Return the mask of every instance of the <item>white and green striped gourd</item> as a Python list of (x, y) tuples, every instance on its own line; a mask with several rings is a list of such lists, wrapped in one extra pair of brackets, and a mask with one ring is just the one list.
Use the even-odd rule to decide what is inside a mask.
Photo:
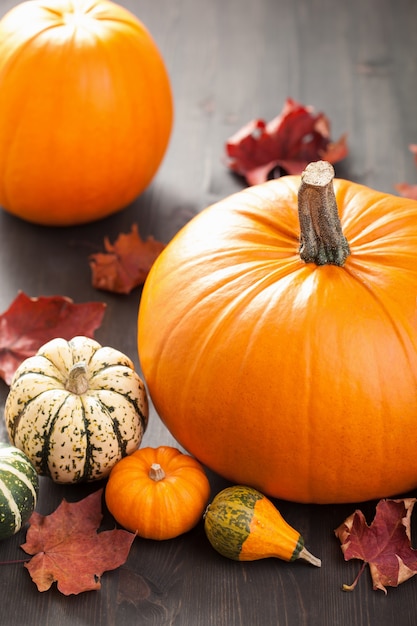
[(148, 422), (148, 399), (143, 381), (135, 371), (131, 360), (116, 349), (101, 346), (96, 340), (79, 336), (67, 341), (61, 338), (54, 339), (41, 347), (35, 356), (27, 358), (17, 369), (11, 384), (5, 407), (5, 420), (11, 442), (28, 456), (39, 474), (51, 477), (56, 483), (73, 483), (98, 480), (107, 476), (116, 462), (139, 447)]
[(17, 533), (28, 520), (36, 507), (39, 489), (39, 482), (38, 475), (33, 465), (23, 452), (10, 444), (0, 442), (0, 540), (8, 538)]

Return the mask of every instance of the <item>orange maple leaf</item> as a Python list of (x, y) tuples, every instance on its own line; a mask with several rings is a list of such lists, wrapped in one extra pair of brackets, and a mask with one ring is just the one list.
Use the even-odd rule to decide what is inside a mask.
[(111, 244), (107, 237), (104, 241), (105, 253), (97, 253), (90, 256), (90, 265), (92, 272), (92, 284), (94, 288), (122, 294), (128, 294), (134, 288), (143, 284), (153, 263), (166, 245), (149, 236), (145, 241), (141, 238), (136, 224), (133, 224), (130, 234), (120, 234), (115, 243)]

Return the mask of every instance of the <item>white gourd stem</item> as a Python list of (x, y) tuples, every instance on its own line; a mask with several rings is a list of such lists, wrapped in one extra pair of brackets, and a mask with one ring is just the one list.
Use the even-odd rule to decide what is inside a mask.
[(162, 467), (161, 467), (159, 463), (152, 463), (150, 467), (149, 473), (149, 477), (156, 482), (164, 479), (166, 475)]
[(304, 560), (317, 567), (321, 567), (321, 560), (317, 557), (310, 553), (306, 548), (302, 548), (297, 558)]
[(86, 393), (89, 388), (87, 368), (85, 362), (78, 362), (72, 366), (71, 371), (70, 369), (68, 380), (66, 385), (66, 389), (72, 393), (79, 395)]
[(334, 172), (333, 166), (326, 161), (319, 161), (308, 164), (301, 176), (301, 183), (298, 193), (298, 210), (300, 226), (300, 258), (307, 263), (314, 263), (319, 266), (328, 264), (343, 266), (350, 253), (349, 245), (342, 231), (333, 184)]

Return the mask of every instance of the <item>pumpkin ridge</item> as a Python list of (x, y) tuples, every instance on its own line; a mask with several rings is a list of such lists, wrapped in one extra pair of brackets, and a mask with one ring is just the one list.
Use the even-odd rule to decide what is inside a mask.
[(14, 525), (16, 532), (21, 529), (22, 522), (22, 518), (18, 507), (15, 501), (12, 493), (3, 480), (0, 479), (0, 512), (2, 507), (1, 504), (2, 495), (7, 503), (8, 503), (10, 511), (14, 518)]
[[(105, 32), (101, 32), (93, 27), (87, 29), (89, 36), (93, 37), (96, 45), (96, 50), (100, 49), (101, 54), (100, 59), (102, 68), (111, 79), (111, 84), (116, 84), (117, 80), (123, 79), (123, 85), (126, 91), (129, 91), (129, 81), (125, 76), (121, 77), (117, 59), (121, 49), (119, 42), (110, 50), (107, 39), (109, 35)], [(135, 17), (131, 14), (132, 20), (124, 19), (119, 16), (114, 17), (92, 13), (92, 21), (98, 21), (129, 28), (129, 36), (114, 29), (115, 36), (120, 38), (123, 45), (130, 48), (131, 52), (137, 48), (141, 51), (142, 47), (142, 42), (138, 45), (136, 38), (141, 36), (145, 33), (150, 37), (150, 33), (139, 22), (135, 23)], [(167, 141), (164, 129), (165, 121), (159, 120), (159, 126), (154, 119), (152, 141), (148, 143), (148, 149), (153, 151), (153, 155), (158, 155), (162, 157), (166, 149)], [(117, 147), (118, 139), (116, 115), (111, 118), (115, 131), (112, 146), (108, 141), (108, 175), (113, 176), (112, 158)], [(135, 131), (129, 134), (133, 136), (141, 131), (137, 113), (137, 101), (131, 102), (128, 111), (132, 126), (135, 126)], [(144, 64), (137, 68), (146, 79), (146, 85), (152, 84), (153, 72)], [(161, 95), (154, 96), (152, 88), (148, 90), (146, 95), (148, 102), (153, 99), (153, 106), (148, 108), (156, 109)], [(133, 178), (138, 166), (137, 160), (133, 162), (133, 156), (129, 166), (125, 165), (125, 171), (129, 170)], [(152, 37), (150, 41), (145, 42), (148, 49), (152, 46), (154, 54), (161, 56)], [(134, 192), (128, 196), (124, 196), (123, 206), (127, 206), (138, 194)], [(113, 109), (117, 103), (113, 93), (108, 99)], [(145, 162), (140, 162), (140, 168), (145, 172), (147, 161), (152, 161), (149, 157)], [(151, 170), (147, 174), (146, 187), (154, 175)], [(141, 158), (136, 155), (136, 159)], [(120, 193), (124, 192), (123, 188)]]
[[(260, 261), (257, 267), (252, 270), (261, 274), (259, 280), (241, 293), (228, 301), (216, 314), (216, 319), (211, 326), (209, 335), (208, 331), (201, 339), (200, 352), (203, 359), (210, 343), (216, 340), (216, 334), (224, 332), (224, 325), (235, 321), (237, 313), (243, 315), (247, 304), (251, 304), (255, 296), (263, 293), (266, 289), (271, 288), (281, 280), (300, 271), (306, 271), (306, 264), (301, 264), (297, 253), (283, 266), (283, 259), (271, 259), (270, 263), (280, 265), (266, 274), (262, 273), (266, 264), (265, 260)], [(183, 323), (187, 323), (188, 318), (198, 317), (198, 309), (203, 303), (206, 307), (205, 301), (213, 297), (213, 291), (208, 288), (206, 298), (200, 294), (195, 301), (194, 306), (187, 302), (187, 306), (175, 328), (176, 330)], [(214, 293), (215, 298), (225, 290), (233, 293), (235, 289), (234, 284), (238, 282), (242, 276), (253, 275), (243, 268), (231, 279), (226, 279)], [(188, 375), (190, 381), (200, 366), (197, 358), (193, 360), (193, 364), (189, 366)], [(161, 355), (163, 361), (164, 349), (162, 344)], [(164, 343), (170, 351), (168, 340)], [(158, 361), (153, 365), (158, 368)]]
[[(139, 34), (141, 35), (147, 29), (138, 23), (127, 8), (124, 15), (114, 15), (110, 16), (104, 12), (100, 14), (99, 2), (95, 2), (90, 8), (84, 10), (84, 14), (100, 22), (107, 22), (129, 28), (132, 32), (133, 35)], [(104, 42), (99, 33), (94, 32), (101, 44)], [(97, 6), (98, 8), (98, 12), (94, 12)], [(133, 19), (128, 19), (130, 17)]]
[(124, 395), (124, 397), (132, 406), (139, 417), (141, 424), (143, 432), (146, 430), (148, 422), (148, 418), (147, 417), (142, 411), (140, 407), (138, 402), (134, 399), (127, 395)]
[[(109, 371), (116, 368), (121, 368), (126, 370), (124, 375), (128, 376), (134, 368), (133, 364), (127, 357), (125, 361), (121, 359), (116, 362), (100, 361), (100, 358), (94, 359), (95, 355), (94, 354), (87, 364), (89, 370), (91, 383), (94, 383), (94, 378), (100, 375), (104, 372)], [(94, 362), (98, 359), (98, 363)], [(94, 366), (98, 365), (98, 367)]]
[(94, 397), (101, 410), (104, 414), (108, 416), (109, 422), (116, 437), (117, 442), (119, 451), (122, 457), (125, 457), (127, 453), (127, 446), (129, 442), (123, 437), (120, 428), (120, 422), (116, 416), (109, 409), (109, 407), (102, 402), (99, 397)]
[(0, 463), (7, 467), (10, 472), (29, 490), (32, 494), (33, 499), (35, 500), (37, 495), (32, 482), (28, 478), (23, 472), (15, 467), (14, 463), (19, 463), (19, 459), (16, 454), (16, 458), (13, 463), (7, 460), (1, 459), (0, 457)]
[(18, 532), (33, 512), (36, 506), (39, 489), (38, 476), (34, 466), (23, 452), (15, 446), (0, 442), (0, 540), (10, 537)]
[[(34, 368), (32, 369), (28, 369), (24, 368), (21, 372), (17, 369), (15, 377), (12, 384), (15, 384), (26, 376), (31, 375), (42, 376), (46, 379), (51, 379), (63, 387), (61, 388), (65, 390), (65, 382), (64, 377), (55, 376), (50, 374), (46, 375), (39, 369)], [(59, 372), (54, 363), (50, 362), (53, 367)], [(34, 357), (30, 357), (26, 360), (32, 359)]]
[(49, 426), (47, 433), (43, 438), (42, 448), (38, 454), (39, 458), (38, 464), (40, 473), (47, 476), (52, 477), (48, 462), (51, 448), (50, 443), (54, 430), (59, 418), (59, 414), (61, 410), (69, 398), (69, 393), (60, 405), (55, 412), (55, 414), (49, 420), (48, 418)]
[(396, 307), (396, 302), (392, 301), (396, 310), (394, 316), (387, 305), (387, 296), (384, 292), (384, 298), (379, 297), (376, 291), (367, 285), (365, 281), (359, 279), (354, 272), (349, 271), (348, 267), (343, 267), (351, 277), (356, 281), (357, 285), (365, 290), (374, 302), (376, 302), (380, 308), (393, 331), (398, 341), (401, 345), (410, 367), (411, 372), (413, 369), (412, 363), (409, 357), (409, 350), (404, 339), (405, 333), (407, 339), (413, 346), (416, 351), (417, 347), (417, 342), (414, 341), (413, 336), (413, 330), (407, 319), (401, 318), (401, 326), (407, 328), (407, 333), (402, 332), (399, 321), (400, 315), (402, 315), (402, 310), (398, 310)]
[[(9, 414), (7, 421), (7, 427), (9, 432), (10, 440), (15, 441), (17, 431), (19, 430), (20, 422), (25, 419), (25, 414), (27, 407), (37, 402), (40, 397), (46, 392), (50, 391), (52, 390), (44, 390), (39, 393), (26, 401), (19, 412), (15, 415), (11, 416)], [(13, 384), (16, 384), (17, 381), (22, 379), (23, 376), (25, 376), (26, 372), (23, 375), (16, 378)], [(33, 373), (38, 374), (38, 372), (28, 372)], [(61, 384), (62, 384), (62, 381), (57, 381)]]
[[(126, 393), (122, 393), (115, 388), (107, 387), (106, 391), (109, 391), (120, 396), (129, 403), (134, 410), (136, 414), (139, 418), (143, 432), (147, 429), (148, 419), (141, 409), (139, 405), (139, 401), (131, 397), (129, 391), (126, 391)], [(104, 409), (104, 412), (108, 414), (111, 419), (114, 419), (111, 413), (108, 409), (108, 407), (104, 404), (100, 398), (100, 392), (102, 389), (90, 387), (90, 392), (98, 392), (93, 394), (89, 393), (90, 397), (94, 396), (94, 397), (100, 404)]]
[[(22, 454), (13, 454), (13, 459), (0, 458), (0, 518), (2, 523), (0, 525), (0, 538), (5, 538), (4, 532), (8, 535), (10, 526), (14, 527), (14, 533), (18, 532), (36, 505), (38, 492), (34, 485), (33, 480), (37, 481), (37, 475), (35, 469), (31, 466), (33, 475), (30, 479), (24, 472), (24, 462), (22, 459)], [(13, 515), (13, 521), (7, 519), (8, 515)], [(22, 469), (20, 471), (16, 465), (20, 465)], [(3, 528), (3, 523), (8, 525)], [(3, 516), (2, 509), (5, 511)]]
[(82, 421), (84, 426), (85, 438), (85, 459), (83, 471), (75, 482), (81, 482), (85, 480), (89, 480), (91, 477), (93, 465), (93, 452), (95, 448), (91, 442), (91, 430), (89, 429), (90, 421), (87, 415), (84, 402), (82, 396), (81, 399), (80, 406), (82, 417)]

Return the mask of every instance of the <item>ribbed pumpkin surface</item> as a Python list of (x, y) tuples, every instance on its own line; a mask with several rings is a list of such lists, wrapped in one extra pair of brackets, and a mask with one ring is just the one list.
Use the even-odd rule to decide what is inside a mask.
[[(107, 476), (114, 464), (139, 446), (148, 421), (148, 408), (146, 392), (142, 381), (135, 371), (132, 361), (118, 350), (102, 346), (93, 340), (85, 337), (77, 337), (68, 342), (63, 339), (56, 339), (43, 346), (36, 355), (25, 360), (16, 371), (5, 405), (6, 424), (10, 439), (16, 447), (24, 451), (34, 464), (39, 474), (49, 476), (56, 482), (75, 482), (97, 480)], [(79, 393), (68, 388), (69, 381), (78, 366), (81, 370), (78, 377)]]
[(246, 189), (202, 211), (181, 230), (157, 259), (148, 276), (141, 299), (138, 330), (138, 347), (143, 374), (156, 410), (177, 441), (204, 464), (232, 482), (250, 485), (273, 497), (304, 502), (353, 502), (403, 493), (417, 487), (417, 202), (378, 192), (349, 181), (333, 180), (342, 228), (352, 251), (344, 266), (307, 264), (299, 258), (300, 232), (297, 201), (301, 178), (289, 176)]
[(133, 201), (151, 181), (163, 158), (171, 133), (173, 113), (171, 88), (164, 62), (150, 33), (134, 15), (121, 6), (105, 0), (53, 0), (39, 1), (35, 0), (14, 6), (0, 21), (0, 204), (10, 212), (28, 221), (49, 225), (65, 226), (95, 220), (121, 209)]

